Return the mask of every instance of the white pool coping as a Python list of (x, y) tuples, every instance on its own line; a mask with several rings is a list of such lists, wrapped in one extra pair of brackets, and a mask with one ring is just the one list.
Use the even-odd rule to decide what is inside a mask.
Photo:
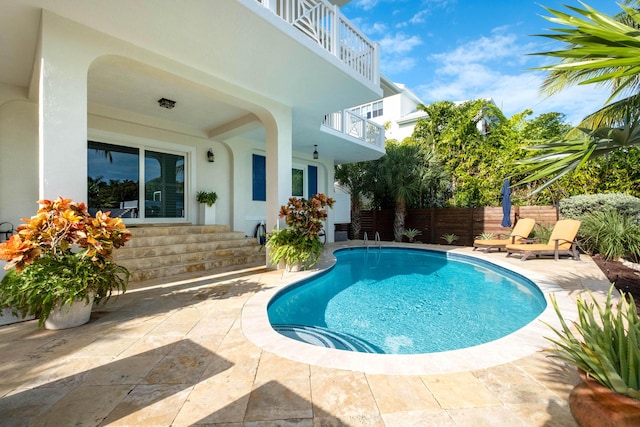
[(561, 325), (548, 297), (553, 294), (563, 315), (567, 319), (577, 318), (577, 310), (574, 302), (562, 287), (537, 273), (497, 260), (487, 258), (476, 252), (472, 253), (434, 247), (416, 248), (415, 244), (410, 249), (425, 249), (434, 251), (451, 252), (465, 256), (474, 257), (519, 274), (529, 279), (542, 291), (548, 306), (538, 317), (522, 328), (507, 336), (487, 343), (463, 349), (433, 353), (405, 355), (361, 353), (327, 348), (312, 345), (286, 337), (276, 332), (271, 326), (268, 318), (267, 307), (271, 299), (283, 288), (320, 273), (333, 265), (336, 259), (332, 256), (319, 267), (310, 271), (295, 273), (285, 273), (280, 281), (273, 286), (257, 293), (246, 302), (242, 312), (242, 330), (246, 337), (253, 343), (263, 349), (282, 357), (303, 363), (330, 368), (364, 372), (370, 374), (405, 375), (418, 375), (450, 373), (483, 369), (511, 362), (549, 348), (552, 344), (545, 338), (554, 334), (545, 323), (557, 328)]

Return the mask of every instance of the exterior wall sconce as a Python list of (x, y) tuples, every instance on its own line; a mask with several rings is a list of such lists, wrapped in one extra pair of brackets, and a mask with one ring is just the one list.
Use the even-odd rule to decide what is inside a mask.
[(161, 98), (158, 102), (159, 106), (163, 108), (169, 109), (173, 109), (175, 107), (176, 101), (171, 100), (166, 98)]
[(313, 159), (318, 159), (319, 155), (318, 151), (317, 150), (317, 145), (314, 145)]
[(209, 162), (213, 163), (215, 160), (215, 156), (211, 148), (209, 148), (207, 152), (207, 156), (208, 162)]

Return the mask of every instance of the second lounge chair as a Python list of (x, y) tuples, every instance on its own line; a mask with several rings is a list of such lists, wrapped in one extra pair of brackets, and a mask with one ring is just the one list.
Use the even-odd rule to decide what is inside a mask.
[(522, 261), (526, 260), (529, 256), (533, 255), (537, 256), (544, 255), (554, 255), (555, 260), (558, 260), (560, 255), (571, 255), (575, 260), (579, 260), (576, 237), (581, 224), (580, 220), (568, 219), (558, 220), (553, 229), (548, 244), (535, 243), (531, 244), (524, 243), (518, 244), (507, 244), (507, 257), (514, 253), (520, 253)]

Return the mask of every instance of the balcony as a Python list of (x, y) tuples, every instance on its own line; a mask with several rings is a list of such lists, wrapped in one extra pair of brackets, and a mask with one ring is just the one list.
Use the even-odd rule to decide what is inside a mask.
[(348, 110), (343, 110), (325, 116), (322, 125), (331, 129), (343, 135), (356, 139), (380, 150), (384, 153), (385, 134), (385, 130), (384, 126), (368, 120)]
[(372, 42), (367, 38), (341, 14), (338, 7), (325, 0), (256, 0), (277, 15), (290, 25), (303, 33), (358, 74), (375, 85), (379, 87), (379, 49), (377, 44)]

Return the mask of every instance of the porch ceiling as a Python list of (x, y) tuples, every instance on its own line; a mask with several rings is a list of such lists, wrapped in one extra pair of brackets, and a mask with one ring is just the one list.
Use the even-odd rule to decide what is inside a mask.
[[(343, 158), (345, 141), (323, 142), (328, 137), (319, 130), (323, 115), (379, 98), (383, 91), (356, 76), (335, 58), (259, 4), (256, 0), (203, 1), (199, 0), (136, 0), (4, 0), (0, 17), (0, 62), (0, 83), (28, 91), (36, 52), (41, 9), (46, 9), (56, 14), (150, 51), (259, 95), (292, 107), (294, 122), (294, 150), (311, 151), (314, 144), (329, 144), (337, 148), (333, 156), (337, 162), (352, 161), (364, 147), (350, 147), (351, 154)], [(172, 122), (188, 130), (207, 135), (234, 122), (242, 121), (251, 112), (196, 90), (178, 79), (129, 63), (112, 62), (91, 68), (88, 83), (88, 93), (91, 111), (109, 112), (126, 111), (154, 120)], [(176, 108), (169, 110), (158, 107), (157, 100), (162, 97), (176, 100)], [(250, 128), (244, 137), (263, 138), (263, 131)], [(376, 156), (365, 147), (363, 152)]]

